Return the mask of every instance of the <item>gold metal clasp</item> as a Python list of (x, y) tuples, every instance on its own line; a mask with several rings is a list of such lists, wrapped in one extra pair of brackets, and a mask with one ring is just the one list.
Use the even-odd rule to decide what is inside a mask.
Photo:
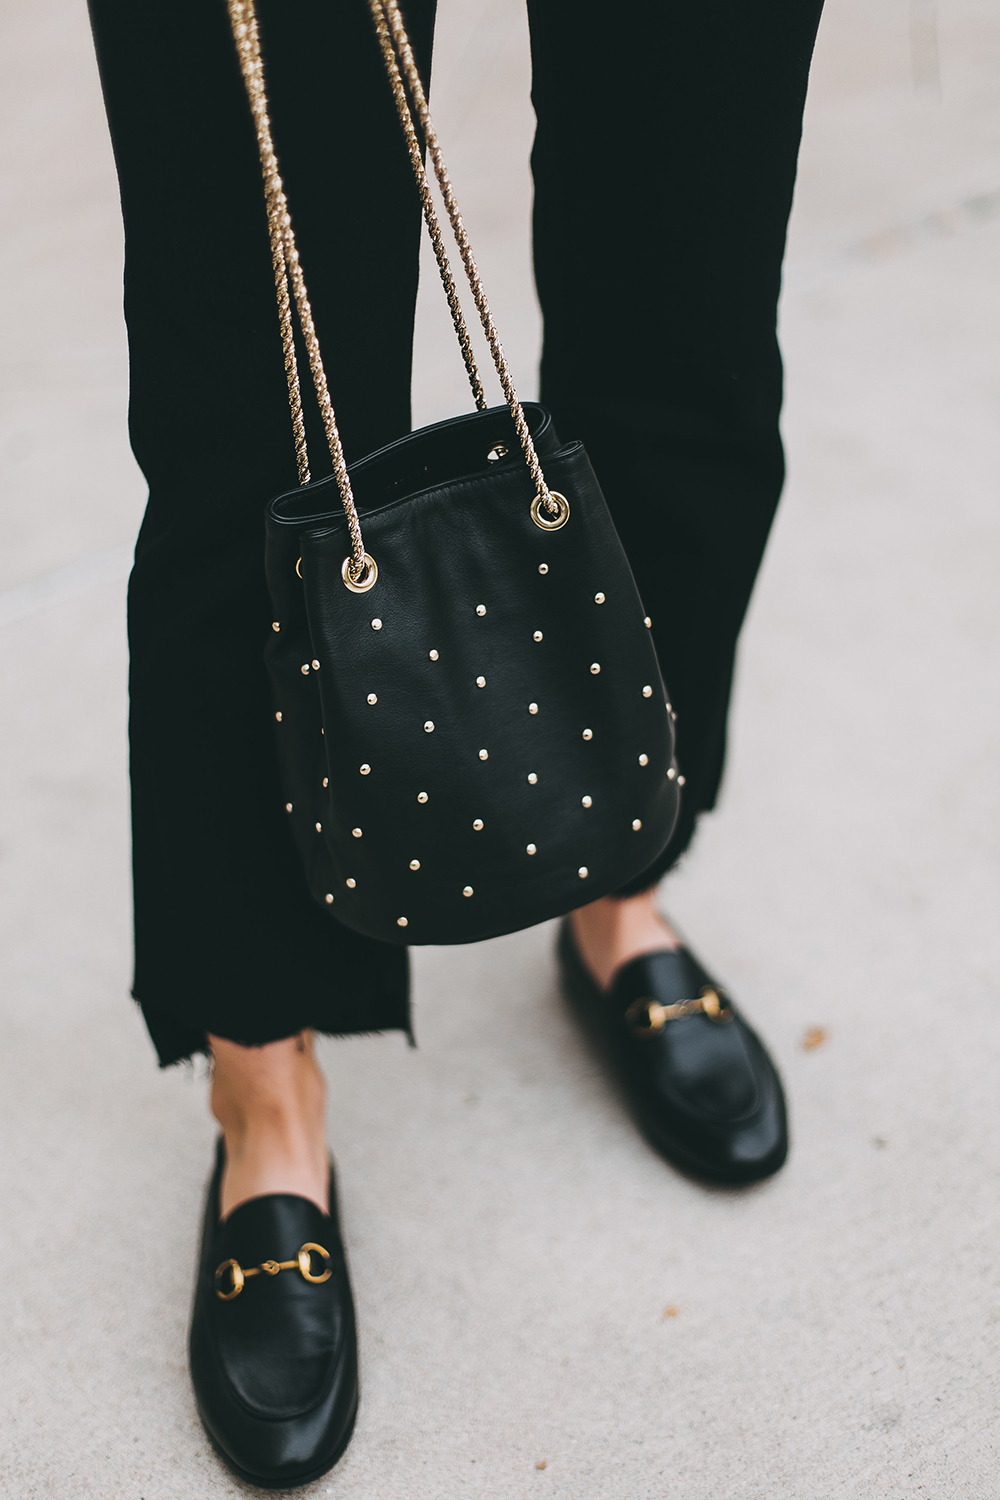
[[(333, 1272), (329, 1265), (318, 1275), (312, 1272), (312, 1255), (318, 1255), (326, 1262), (331, 1261), (330, 1253), (322, 1246), (314, 1242), (307, 1242), (299, 1250), (295, 1259), (282, 1262), (267, 1259), (260, 1266), (244, 1270), (236, 1259), (229, 1259), (220, 1264), (214, 1274), (216, 1295), (220, 1300), (231, 1301), (241, 1293), (247, 1280), (258, 1275), (277, 1276), (281, 1271), (298, 1269), (305, 1280), (313, 1284), (321, 1284), (329, 1280)], [(230, 1290), (223, 1290), (219, 1283), (228, 1271), (231, 1281)]]
[(626, 1020), (634, 1035), (648, 1037), (658, 1034), (668, 1022), (701, 1012), (716, 1024), (724, 1024), (732, 1020), (732, 1010), (723, 1004), (717, 991), (709, 986), (705, 986), (698, 998), (664, 1005), (649, 997), (642, 997), (631, 1004), (626, 1012)]

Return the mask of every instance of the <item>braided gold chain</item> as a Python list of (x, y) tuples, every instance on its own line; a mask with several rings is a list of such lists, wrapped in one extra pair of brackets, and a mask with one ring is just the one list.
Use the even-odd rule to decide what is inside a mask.
[(322, 360), (320, 348), (272, 138), (254, 0), (226, 0), (242, 74), (256, 130), (277, 286), (279, 273), (278, 243), (286, 274), (277, 293), (300, 483), (308, 483), (309, 475), (298, 372), (295, 357), (287, 285), (290, 281), (323, 425), (350, 534), (352, 558), (350, 572), (355, 581), (364, 575), (367, 567), (360, 524)]
[[(280, 208), (275, 199), (275, 188), (281, 193), (281, 183), (273, 150), (264, 148), (261, 157), (270, 241), (286, 374), (292, 418), (298, 472), (301, 485), (308, 483), (310, 478), (300, 385), (289, 296), (288, 275), (283, 236), (279, 222)], [(242, 7), (249, 12), (239, 21), (232, 22), (245, 79), (248, 67), (257, 75), (261, 66), (256, 17), (251, 7)], [(247, 87), (260, 145), (258, 114), (262, 113), (266, 141), (270, 140), (262, 81), (259, 95)], [(239, 7), (230, 7), (231, 20)]]
[(395, 52), (405, 77), (411, 105), (416, 112), (441, 195), (445, 205), (469, 284), (506, 401), (509, 405), (517, 434), (539, 499), (551, 515), (559, 515), (560, 507), (552, 498), (544, 477), (495, 324), (431, 118), (425, 93), (402, 18), (397, 0), (368, 0), (377, 29), (381, 13), (387, 20)]
[[(273, 269), (299, 481), (303, 485), (310, 481), (300, 379), (295, 348), (292, 308), (294, 302), (351, 542), (351, 558), (345, 569), (345, 582), (374, 581), (359, 521), (272, 136), (258, 26), (254, 0), (227, 0), (227, 7), (243, 80), (254, 122), (263, 179)], [(535, 503), (555, 516), (561, 510), (548, 489), (492, 315), (431, 119), (424, 90), (396, 0), (368, 0), (376, 32), (407, 147), (436, 260), (477, 409), (486, 410), (486, 400), (436, 214), (413, 119), (416, 114), (490, 351), (536, 491)]]
[(456, 288), (429, 185), (418, 140), (392, 40), (382, 6), (375, 0), (371, 9), (386, 71), (388, 75), (419, 193), (425, 221), (432, 245), (477, 409), (485, 410), (487, 405), (470, 338)]

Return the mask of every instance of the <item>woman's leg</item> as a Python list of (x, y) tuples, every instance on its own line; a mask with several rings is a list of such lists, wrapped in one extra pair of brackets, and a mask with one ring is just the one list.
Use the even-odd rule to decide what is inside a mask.
[(314, 1053), (311, 1031), (252, 1049), (218, 1037), (209, 1036), (213, 1061), (211, 1108), (223, 1131), (226, 1147), (226, 1166), (222, 1181), (220, 1209), (223, 1217), (249, 1198), (268, 1193), (295, 1193), (314, 1201), (323, 1212), (328, 1212), (329, 1165), (324, 1124), (325, 1083)]
[(630, 958), (676, 941), (659, 923), (648, 891), (691, 842), (698, 813), (713, 807), (723, 768), (727, 714), (736, 643), (783, 482), (784, 468), (779, 426), (782, 374), (776, 335), (776, 309), (809, 66), (822, 0), (766, 0), (755, 6), (724, 0), (693, 5), (671, 0), (656, 9), (655, 24), (643, 25), (643, 13), (583, 0), (529, 0), (537, 129), (534, 151), (536, 276), (545, 322), (541, 393), (564, 437), (583, 438), (600, 479), (652, 621), (657, 650), (678, 716), (678, 757), (686, 782), (678, 828), (660, 860), (624, 893), (632, 901), (595, 903), (577, 915), (573, 927), (596, 972), (608, 975)]
[[(258, 1045), (313, 1027), (334, 1033), (407, 1026), (406, 952), (356, 937), (311, 902), (287, 829), (272, 742), (273, 721), (261, 651), (271, 625), (263, 571), (263, 509), (270, 497), (297, 482), (257, 147), (223, 1), (91, 0), (92, 19), (119, 173), (126, 234), (125, 288), (131, 371), (130, 426), (133, 449), (151, 487), (130, 587), (131, 714), (137, 994), (163, 1064), (204, 1046), (205, 1034)], [(365, 0), (260, 0), (258, 8), (274, 132), (330, 384), (349, 458), (408, 431), (411, 343), (419, 235), (419, 204)], [(428, 67), (434, 0), (413, 0), (409, 17), (418, 55)], [(313, 473), (327, 473), (330, 465), (309, 403)]]
[[(225, 1136), (207, 1198), (190, 1338), (191, 1371), (199, 1414), (215, 1446), (243, 1480), (280, 1489), (314, 1480), (336, 1462), (351, 1436), (358, 1398), (353, 1302), (332, 1194), (323, 1120), (324, 1084), (313, 1055), (311, 1034), (407, 1026), (406, 952), (357, 938), (312, 903), (289, 835), (272, 744), (273, 718), (262, 658), (271, 620), (263, 568), (263, 506), (296, 477), (257, 146), (223, 0), (91, 0), (94, 29), (119, 172), (126, 233), (126, 301), (131, 369), (130, 425), (133, 448), (151, 486), (129, 596), (137, 995), (163, 1063), (210, 1044), (214, 1066), (211, 1104)], [(328, 376), (349, 459), (408, 431), (411, 339), (417, 278), (419, 206), (365, 0), (257, 0), (273, 128)], [(410, 22), (425, 71), (429, 57), (434, 0), (412, 0)], [(307, 409), (313, 472), (329, 472), (312, 402)]]
[(630, 897), (609, 896), (571, 913), (570, 921), (575, 943), (582, 959), (602, 990), (608, 990), (616, 972), (625, 964), (642, 954), (674, 949), (680, 944), (677, 936), (656, 909), (654, 888)]

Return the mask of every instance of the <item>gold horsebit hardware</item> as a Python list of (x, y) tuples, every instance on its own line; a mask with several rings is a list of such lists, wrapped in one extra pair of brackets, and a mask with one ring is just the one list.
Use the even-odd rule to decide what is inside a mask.
[(667, 1022), (701, 1012), (716, 1024), (725, 1024), (733, 1019), (733, 1011), (723, 1004), (715, 988), (705, 986), (698, 998), (664, 1005), (648, 997), (642, 997), (631, 1004), (626, 1012), (626, 1020), (634, 1034), (647, 1037), (658, 1034)]
[(305, 1280), (314, 1284), (322, 1284), (332, 1276), (332, 1269), (328, 1266), (320, 1275), (312, 1274), (311, 1257), (315, 1253), (328, 1263), (330, 1259), (330, 1253), (318, 1243), (307, 1242), (299, 1250), (295, 1259), (282, 1262), (267, 1260), (257, 1267), (244, 1269), (236, 1259), (229, 1259), (221, 1263), (215, 1272), (216, 1283), (227, 1271), (231, 1274), (232, 1285), (231, 1290), (225, 1291), (217, 1284), (215, 1289), (217, 1297), (225, 1301), (232, 1300), (240, 1294), (247, 1279), (262, 1274), (275, 1277), (281, 1271), (298, 1269)]

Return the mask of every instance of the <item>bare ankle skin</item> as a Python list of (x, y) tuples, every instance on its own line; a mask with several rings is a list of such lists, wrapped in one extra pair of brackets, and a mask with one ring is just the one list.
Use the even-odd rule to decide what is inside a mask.
[(605, 897), (570, 914), (572, 932), (579, 953), (598, 985), (605, 990), (609, 989), (617, 970), (633, 959), (647, 953), (679, 947), (679, 939), (656, 909), (654, 890), (627, 898)]
[(325, 1082), (314, 1053), (312, 1032), (258, 1047), (246, 1047), (209, 1035), (213, 1064), (210, 1107), (225, 1136), (226, 1160), (221, 1193), (221, 1215), (224, 1219), (235, 1207), (251, 1198), (270, 1193), (294, 1193), (314, 1201), (324, 1212), (329, 1212), (328, 1187), (329, 1168), (325, 1135)]

